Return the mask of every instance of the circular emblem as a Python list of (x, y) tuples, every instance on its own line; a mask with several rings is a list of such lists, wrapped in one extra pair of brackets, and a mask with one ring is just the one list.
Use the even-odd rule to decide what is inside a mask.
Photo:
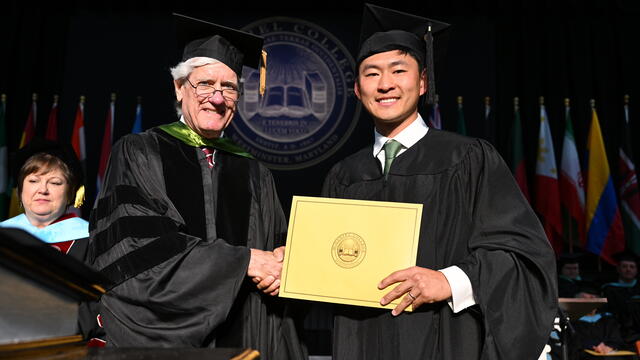
[(344, 268), (353, 268), (360, 264), (363, 260), (366, 254), (366, 245), (362, 237), (354, 233), (343, 233), (336, 238), (332, 246), (331, 252), (334, 262), (338, 265)]
[(297, 19), (282, 17), (275, 17), (257, 21), (246, 26), (242, 30), (261, 36), (265, 39), (264, 48), (268, 54), (266, 90), (264, 95), (259, 95), (259, 70), (247, 68), (243, 71), (243, 94), (239, 101), (235, 117), (228, 129), (228, 134), (233, 140), (271, 168), (287, 170), (299, 169), (316, 164), (330, 155), (347, 139), (357, 122), (360, 108), (353, 93), (354, 73), (354, 60), (343, 44), (330, 33), (317, 25)]

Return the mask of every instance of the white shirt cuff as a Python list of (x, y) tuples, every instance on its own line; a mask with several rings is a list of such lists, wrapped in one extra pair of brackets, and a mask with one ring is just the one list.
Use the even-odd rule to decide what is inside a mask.
[(439, 270), (446, 278), (451, 288), (452, 296), (447, 302), (454, 313), (457, 313), (471, 306), (476, 304), (473, 294), (473, 291), (471, 283), (466, 273), (456, 266), (451, 266), (444, 269)]

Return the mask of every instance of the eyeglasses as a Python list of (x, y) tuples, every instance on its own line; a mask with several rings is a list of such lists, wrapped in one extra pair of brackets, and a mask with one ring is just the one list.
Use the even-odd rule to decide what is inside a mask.
[(194, 88), (196, 95), (200, 97), (207, 98), (219, 91), (225, 100), (230, 101), (237, 102), (239, 97), (239, 90), (231, 88), (216, 89), (213, 85), (206, 83), (202, 82), (195, 85), (192, 84), (189, 79), (186, 79), (190, 86)]

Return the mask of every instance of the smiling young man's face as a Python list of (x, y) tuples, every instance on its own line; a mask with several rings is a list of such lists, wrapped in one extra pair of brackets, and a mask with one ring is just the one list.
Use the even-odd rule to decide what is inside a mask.
[(359, 67), (358, 79), (354, 87), (355, 93), (369, 113), (373, 116), (376, 127), (379, 133), (388, 137), (393, 137), (417, 118), (417, 110), (419, 98), (426, 90), (426, 82), (424, 76), (419, 69), (418, 62), (410, 55), (399, 50), (394, 50), (370, 56), (362, 61)]

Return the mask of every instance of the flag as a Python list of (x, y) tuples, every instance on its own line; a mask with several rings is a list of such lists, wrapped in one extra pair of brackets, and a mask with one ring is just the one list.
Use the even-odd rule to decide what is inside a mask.
[(138, 97), (138, 103), (136, 109), (136, 113), (134, 123), (132, 129), (132, 133), (138, 133), (142, 132), (142, 114), (141, 99), (142, 98)]
[(528, 201), (530, 202), (526, 169), (526, 164), (523, 151), (523, 141), (520, 116), (518, 100), (517, 96), (514, 100), (514, 120), (511, 137), (511, 170), (521, 191)]
[(558, 256), (562, 251), (562, 224), (559, 197), (560, 198), (558, 179), (558, 173), (556, 165), (554, 149), (548, 118), (544, 104), (540, 103), (540, 124), (535, 184), (536, 188), (536, 199), (535, 204), (536, 210), (540, 216), (547, 237)]
[(588, 158), (586, 204), (585, 212), (586, 222), (587, 250), (599, 256), (611, 264), (616, 264), (612, 255), (623, 250), (625, 246), (621, 215), (617, 205), (616, 195), (609, 167), (605, 148), (595, 107), (592, 107), (592, 119), (587, 144)]
[(0, 220), (6, 219), (8, 207), (8, 194), (7, 190), (11, 187), (8, 186), (9, 182), (8, 161), (8, 152), (6, 134), (6, 95), (2, 94), (0, 98)]
[(563, 214), (566, 219), (564, 232), (565, 236), (565, 243), (568, 243), (571, 249), (576, 240), (583, 248), (585, 244), (584, 229), (585, 224), (584, 219), (585, 203), (584, 184), (577, 150), (575, 140), (570, 113), (569, 99), (565, 99), (565, 130), (562, 154), (560, 179), (561, 201), (563, 209)]
[(97, 178), (96, 190), (96, 194), (98, 194), (103, 185), (107, 167), (107, 165), (111, 151), (111, 148), (113, 136), (114, 123), (115, 109), (115, 94), (111, 94), (111, 101), (107, 115), (106, 119), (99, 163)]
[(49, 115), (47, 127), (45, 137), (47, 140), (56, 141), (58, 140), (58, 136), (57, 132), (58, 128), (58, 95), (54, 95), (54, 98), (51, 110)]
[(625, 96), (623, 133), (624, 138), (623, 143), (619, 149), (619, 174), (620, 181), (619, 188), (620, 200), (622, 208), (622, 217), (627, 248), (639, 255), (640, 255), (640, 197), (638, 190), (637, 176), (632, 156), (631, 137), (631, 132), (629, 126), (629, 113), (628, 96)]
[(433, 105), (432, 104), (431, 109), (428, 121), (428, 126), (432, 128), (440, 129), (442, 128), (441, 119), (439, 108), (439, 99), (437, 93), (435, 96), (435, 101)]
[[(85, 97), (80, 95), (80, 98), (77, 109), (74, 122), (71, 141), (71, 144), (81, 164), (84, 175), (84, 179), (86, 179), (86, 149), (85, 144), (84, 121), (84, 109)], [(76, 208), (74, 207), (69, 209), (76, 215), (81, 216), (81, 208)], [(84, 192), (84, 185), (81, 190)]]
[(462, 135), (467, 135), (466, 127), (466, 123), (464, 117), (463, 104), (463, 100), (462, 96), (458, 96), (457, 100), (458, 102), (458, 111), (457, 128), (457, 132)]
[(484, 100), (484, 121), (485, 135), (485, 139), (493, 143), (494, 139), (493, 114), (491, 107), (491, 98), (487, 96)]
[[(19, 148), (21, 148), (28, 144), (35, 135), (36, 124), (37, 114), (37, 94), (34, 93), (32, 96), (32, 103), (22, 135), (20, 141)], [(17, 188), (14, 186), (12, 189), (11, 193), (8, 218), (10, 218), (18, 215), (23, 212), (20, 206), (20, 201), (18, 197)]]
[(86, 158), (85, 138), (84, 129), (84, 109), (85, 97), (81, 96), (76, 113), (73, 128), (71, 143), (74, 150), (84, 170)]
[(35, 134), (37, 114), (37, 94), (34, 93), (32, 96), (32, 105), (22, 134), (20, 143), (19, 148), (23, 147), (31, 141)]

